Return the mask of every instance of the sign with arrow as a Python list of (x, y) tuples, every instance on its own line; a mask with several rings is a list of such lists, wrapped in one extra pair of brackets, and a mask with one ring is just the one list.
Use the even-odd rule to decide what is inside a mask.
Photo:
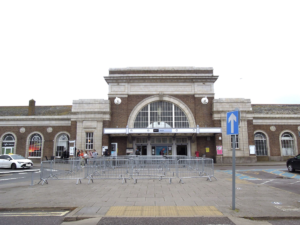
[(226, 122), (227, 124), (227, 135), (235, 135), (239, 134), (239, 111), (233, 111), (231, 112), (227, 112), (227, 118)]

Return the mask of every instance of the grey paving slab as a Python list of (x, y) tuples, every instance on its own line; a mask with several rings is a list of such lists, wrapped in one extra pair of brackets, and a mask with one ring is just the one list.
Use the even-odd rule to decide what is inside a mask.
[(145, 202), (135, 202), (134, 205), (137, 206), (156, 206), (156, 201), (149, 201)]
[(197, 206), (197, 204), (193, 201), (175, 201), (175, 204), (178, 206)]
[(146, 200), (146, 198), (142, 197), (144, 198), (127, 198), (127, 201), (131, 202), (129, 201), (138, 202), (145, 202)]
[(85, 215), (91, 214), (95, 214), (99, 211), (101, 207), (84, 207), (79, 211), (77, 213), (78, 215), (83, 214), (87, 214)]
[(166, 200), (163, 198), (146, 198), (146, 202), (159, 201), (165, 202), (164, 201)]
[(134, 206), (136, 202), (115, 202), (113, 206)]
[(108, 207), (104, 206), (100, 208), (97, 212), (97, 214), (101, 215), (105, 215), (110, 208), (111, 207)]
[(166, 201), (162, 202), (155, 202), (156, 206), (176, 206), (176, 202), (174, 201)]

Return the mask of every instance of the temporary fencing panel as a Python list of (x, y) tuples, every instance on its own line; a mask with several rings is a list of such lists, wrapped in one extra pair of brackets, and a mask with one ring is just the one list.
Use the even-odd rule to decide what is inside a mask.
[(80, 159), (78, 160), (66, 160), (58, 159), (60, 160), (49, 161), (45, 161), (41, 162), (41, 173), (40, 182), (38, 182), (43, 184), (46, 183), (48, 184), (48, 180), (51, 179), (64, 179), (62, 180), (71, 179), (75, 179), (77, 180), (76, 184), (81, 183), (81, 179), (84, 179), (87, 175), (84, 170), (83, 166), (80, 165), (81, 161)]
[(202, 178), (204, 177), (211, 181), (211, 177), (217, 178), (214, 177), (213, 168), (213, 159), (207, 158), (199, 158), (195, 159), (179, 159), (176, 165), (176, 175), (180, 180), (179, 182), (183, 183), (183, 179), (186, 178)]
[(123, 159), (107, 157), (103, 157), (101, 158), (89, 159), (88, 162), (87, 172), (88, 176), (87, 177), (89, 180), (88, 184), (89, 183), (95, 179), (122, 179), (122, 182), (126, 182), (126, 179), (129, 179), (129, 174), (128, 159)]
[(133, 178), (135, 183), (137, 183), (137, 179), (160, 179), (158, 180), (169, 178), (171, 183), (171, 180), (167, 173), (170, 171), (169, 168), (169, 162), (167, 159), (163, 158), (156, 158), (136, 157), (138, 158), (133, 158), (129, 159), (130, 169), (131, 167), (130, 174), (131, 178)]

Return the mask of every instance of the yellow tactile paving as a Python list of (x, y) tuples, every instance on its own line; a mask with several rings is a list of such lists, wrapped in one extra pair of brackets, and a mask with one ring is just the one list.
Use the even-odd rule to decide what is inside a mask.
[(204, 216), (224, 216), (216, 207), (212, 206), (112, 206), (108, 211), (105, 216), (114, 217), (183, 217)]
[[(253, 184), (253, 183), (246, 181), (247, 180), (236, 179), (236, 183), (239, 184)], [(230, 178), (226, 178), (226, 180), (228, 180), (232, 182), (232, 179)]]

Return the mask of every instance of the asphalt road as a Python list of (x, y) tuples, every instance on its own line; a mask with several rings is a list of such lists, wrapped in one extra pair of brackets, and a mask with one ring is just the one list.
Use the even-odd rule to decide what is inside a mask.
[[(298, 179), (289, 178), (287, 177), (276, 174), (269, 173), (264, 171), (240, 171), (239, 173), (247, 175), (256, 178), (258, 178), (258, 180), (248, 180), (248, 181), (253, 183), (262, 185), (266, 185), (281, 189), (282, 190), (292, 192), (300, 195), (300, 180)], [(300, 172), (293, 172), (292, 174), (300, 175)], [(289, 172), (286, 170), (278, 170), (284, 172)], [(300, 202), (300, 197), (299, 200)]]
[(22, 182), (28, 182), (28, 185), (32, 184), (31, 183), (31, 179), (32, 173), (27, 171), (34, 170), (38, 170), (35, 172), (33, 172), (34, 183), (40, 180), (40, 174), (39, 167), (34, 167), (30, 169), (18, 169), (14, 170), (8, 169), (0, 169), (0, 185), (5, 184), (15, 183)]
[(0, 225), (11, 225), (15, 224), (24, 225), (36, 225), (40, 224), (45, 225), (60, 225), (63, 221), (64, 217), (45, 216), (35, 216), (37, 217), (31, 216), (18, 216), (14, 217), (0, 217)]
[[(289, 172), (285, 166), (236, 166), (236, 174), (242, 174), (246, 176), (245, 180), (256, 184), (265, 185), (281, 189), (282, 190), (292, 192), (300, 195), (300, 180), (298, 179), (290, 178), (296, 175), (300, 176), (300, 171), (293, 172)], [(216, 166), (214, 170), (227, 171), (231, 171), (233, 167), (229, 166)], [(246, 177), (256, 178), (258, 179), (249, 179)]]

